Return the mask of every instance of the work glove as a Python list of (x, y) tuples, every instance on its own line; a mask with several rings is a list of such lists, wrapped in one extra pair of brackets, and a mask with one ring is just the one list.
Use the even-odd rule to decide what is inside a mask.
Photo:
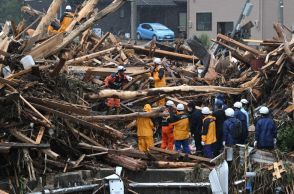
[(257, 141), (254, 141), (254, 147), (258, 146), (257, 145)]
[(205, 146), (205, 142), (201, 141), (201, 145), (204, 146)]
[(149, 81), (154, 81), (154, 78), (153, 77), (149, 77)]
[(126, 77), (129, 82), (130, 82), (134, 79), (132, 77), (127, 75)]
[(224, 147), (226, 144), (226, 142), (224, 141), (222, 143)]

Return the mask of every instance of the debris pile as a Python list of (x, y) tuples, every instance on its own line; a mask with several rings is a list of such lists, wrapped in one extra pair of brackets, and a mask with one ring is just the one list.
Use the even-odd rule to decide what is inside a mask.
[[(135, 171), (145, 170), (149, 166), (164, 168), (193, 167), (198, 162), (203, 167), (210, 168), (215, 165), (215, 161), (198, 156), (164, 150), (154, 147), (147, 154), (140, 152), (136, 149), (135, 131), (133, 121), (139, 116), (156, 118), (163, 114), (162, 109), (156, 107), (152, 113), (145, 113), (141, 111), (144, 104), (153, 104), (163, 98), (186, 105), (191, 101), (198, 101), (205, 105), (210, 105), (214, 95), (223, 92), (228, 98), (227, 105), (231, 104), (242, 96), (251, 99), (251, 106), (265, 104), (271, 109), (277, 120), (287, 117), (293, 120), (294, 100), (294, 57), (293, 53), (294, 39), (288, 42), (281, 26), (274, 25), (279, 35), (276, 40), (260, 42), (259, 50), (220, 34), (215, 39), (216, 46), (207, 51), (196, 38), (186, 41), (176, 41), (174, 47), (152, 41), (143, 46), (122, 42), (109, 32), (98, 38), (92, 31), (91, 26), (100, 19), (117, 10), (126, 0), (116, 0), (104, 9), (98, 12), (94, 10), (95, 0), (89, 0), (84, 3), (68, 28), (63, 32), (48, 34), (46, 29), (54, 19), (61, 1), (53, 1), (46, 14), (24, 6), (23, 11), (37, 18), (30, 26), (22, 22), (16, 25), (7, 21), (0, 35), (0, 64), (3, 77), (0, 77), (0, 113), (1, 137), (0, 150), (2, 157), (1, 164), (6, 166), (0, 169), (2, 175), (9, 177), (13, 185), (20, 185), (19, 180), (20, 175), (27, 182), (49, 173), (65, 172), (82, 169), (98, 170), (102, 166), (119, 165), (127, 169)], [(147, 75), (150, 71), (149, 64), (154, 57), (163, 58), (163, 64), (167, 73), (167, 88), (151, 88)], [(126, 72), (133, 79), (120, 90), (105, 89), (103, 82), (105, 77), (115, 72), (118, 65), (124, 65)], [(121, 98), (121, 109), (108, 113), (105, 104), (105, 98), (116, 97)], [(30, 37), (26, 34), (35, 24), (39, 24)]]

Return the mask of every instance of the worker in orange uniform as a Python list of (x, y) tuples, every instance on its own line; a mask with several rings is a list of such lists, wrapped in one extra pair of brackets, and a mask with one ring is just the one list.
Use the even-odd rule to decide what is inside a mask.
[[(137, 127), (138, 145), (140, 151), (144, 152), (148, 151), (149, 148), (154, 146), (153, 134), (154, 130), (154, 124), (151, 119), (152, 118), (146, 117), (138, 117), (136, 121)], [(150, 104), (146, 104), (144, 107), (144, 111), (147, 112), (152, 112), (152, 109)]]
[(182, 104), (178, 104), (177, 107), (177, 114), (171, 117), (171, 121), (172, 125), (174, 128), (174, 135), (175, 145), (176, 151), (182, 151), (187, 154), (190, 154), (189, 139), (190, 135), (189, 128), (189, 118), (188, 114), (185, 114), (184, 109), (184, 105)]
[(174, 111), (172, 111), (174, 107), (175, 106), (173, 101), (169, 100), (166, 103), (166, 110), (163, 112), (168, 113), (168, 114), (162, 118), (161, 122), (162, 136), (162, 141), (161, 148), (164, 149), (173, 150), (174, 138), (173, 131), (173, 127), (171, 123), (170, 122), (170, 113), (172, 116), (173, 112)]
[(57, 21), (52, 21), (50, 25), (48, 27), (48, 34), (50, 35), (55, 34), (59, 32), (60, 27)]
[(64, 13), (60, 20), (60, 27), (59, 32), (64, 32), (71, 23), (72, 22), (74, 17), (74, 13), (72, 13), (72, 9), (70, 5), (67, 5)]
[[(154, 81), (154, 86), (155, 88), (166, 87), (166, 83), (165, 70), (163, 66), (161, 64), (162, 62), (160, 58), (155, 58), (153, 61), (151, 72), (151, 77), (150, 75), (149, 80)], [(157, 102), (158, 107), (159, 106), (164, 106), (165, 104), (165, 98), (162, 99)]]
[(212, 113), (208, 107), (204, 107), (202, 110), (202, 113), (204, 117), (203, 121), (202, 134), (201, 139), (201, 143), (203, 147), (203, 151), (204, 157), (209, 158), (213, 158), (214, 156), (214, 147), (217, 139), (216, 138), (216, 118), (211, 115)]
[[(107, 77), (106, 78), (104, 81), (105, 86), (111, 89), (120, 90), (122, 89), (123, 85), (129, 82), (130, 81), (132, 81), (132, 77), (125, 75), (126, 68), (123, 66), (118, 66), (117, 71), (116, 73), (113, 73)], [(120, 108), (120, 99), (118, 98), (107, 98), (106, 103), (104, 103), (108, 106), (109, 110), (109, 112), (112, 108), (116, 108), (116, 109)]]

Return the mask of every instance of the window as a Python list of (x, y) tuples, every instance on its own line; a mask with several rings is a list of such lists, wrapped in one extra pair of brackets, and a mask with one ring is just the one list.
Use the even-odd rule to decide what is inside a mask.
[(212, 13), (196, 13), (196, 30), (199, 31), (211, 31), (212, 29)]

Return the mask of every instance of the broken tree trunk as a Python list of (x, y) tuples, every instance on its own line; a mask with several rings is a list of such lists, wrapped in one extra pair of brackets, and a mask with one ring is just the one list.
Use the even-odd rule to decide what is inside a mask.
[(246, 88), (235, 88), (216, 86), (177, 86), (173, 87), (153, 88), (152, 89), (139, 91), (127, 91), (115, 90), (107, 89), (98, 91), (97, 94), (88, 95), (87, 97), (92, 100), (102, 98), (117, 97), (121, 99), (131, 99), (144, 96), (157, 96), (161, 94), (181, 93), (186, 92), (213, 92), (218, 93), (237, 94), (235, 95), (240, 94), (248, 89)]
[(123, 167), (130, 170), (135, 171), (141, 171), (146, 169), (147, 167), (147, 163), (143, 161), (134, 159), (126, 156), (112, 154), (108, 154), (106, 158), (106, 161), (113, 164), (122, 166)]
[(138, 117), (161, 117), (166, 115), (163, 112), (162, 114), (162, 109), (158, 109), (158, 110), (151, 112), (137, 112), (128, 114), (112, 115), (107, 115), (89, 116), (82, 116), (78, 117), (78, 118), (91, 122), (95, 122), (103, 120), (132, 120), (137, 118)]
[(153, 162), (154, 165), (160, 168), (184, 168), (195, 167), (196, 163), (188, 162), (172, 162), (160, 161), (157, 161)]
[(76, 18), (74, 18), (74, 19), (71, 23), (66, 30), (66, 32), (70, 32), (78, 22), (79, 22), (84, 18), (85, 18), (92, 12), (96, 5), (99, 1), (100, 0), (89, 0), (86, 4), (79, 12)]
[(34, 32), (33, 37), (41, 34), (41, 35), (48, 31), (47, 30), (47, 29), (50, 24), (54, 19), (58, 11), (64, 0), (53, 0), (45, 16), (44, 15), (41, 21)]
[(87, 55), (76, 58), (69, 60), (64, 64), (69, 65), (76, 64), (86, 61), (88, 61), (97, 57), (99, 57), (110, 53), (114, 51), (116, 51), (116, 47), (114, 47), (101, 51)]

